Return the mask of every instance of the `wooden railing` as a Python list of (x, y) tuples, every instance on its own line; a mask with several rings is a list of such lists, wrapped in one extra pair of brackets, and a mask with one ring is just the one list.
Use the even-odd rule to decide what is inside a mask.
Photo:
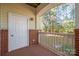
[(75, 53), (75, 36), (74, 35), (76, 34), (72, 33), (51, 33), (39, 32), (39, 44), (40, 44), (45, 47), (49, 49), (59, 55), (74, 55)]

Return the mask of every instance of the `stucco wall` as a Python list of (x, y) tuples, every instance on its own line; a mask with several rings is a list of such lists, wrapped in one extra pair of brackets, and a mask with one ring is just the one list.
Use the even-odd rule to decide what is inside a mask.
[(35, 29), (35, 12), (35, 8), (29, 6), (25, 4), (9, 4), (5, 3), (7, 4), (1, 4), (1, 18), (2, 16), (1, 21), (1, 29), (7, 29), (8, 27), (8, 12), (13, 12), (18, 13), (22, 15), (28, 16), (30, 19), (32, 17), (34, 20), (32, 21), (29, 20), (29, 29)]

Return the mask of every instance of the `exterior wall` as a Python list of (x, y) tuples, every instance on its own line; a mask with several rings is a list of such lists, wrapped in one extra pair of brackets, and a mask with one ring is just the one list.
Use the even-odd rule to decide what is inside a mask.
[(1, 12), (1, 18), (2, 16), (1, 23), (1, 29), (7, 29), (8, 27), (8, 12), (12, 12), (21, 14), (29, 17), (30, 19), (32, 17), (34, 20), (32, 21), (29, 20), (29, 24), (27, 25), (29, 25), (29, 29), (35, 29), (35, 10), (34, 8), (29, 6), (25, 4), (1, 4), (2, 9)]
[[(32, 7), (25, 4), (6, 4), (8, 3), (4, 4), (5, 3), (1, 4), (0, 5), (0, 18), (1, 16), (0, 21), (0, 28), (1, 26), (0, 31), (0, 36), (1, 34), (0, 41), (0, 55), (4, 55), (7, 51), (8, 53), (8, 12), (18, 13), (19, 14), (27, 16), (29, 18), (28, 20), (29, 23), (28, 26), (29, 24), (29, 29), (35, 29), (35, 14), (35, 8)], [(34, 20), (32, 21), (29, 20), (31, 18), (33, 18)]]
[(79, 3), (76, 3), (75, 6), (75, 26), (76, 24), (75, 31), (75, 47), (76, 55), (79, 55)]

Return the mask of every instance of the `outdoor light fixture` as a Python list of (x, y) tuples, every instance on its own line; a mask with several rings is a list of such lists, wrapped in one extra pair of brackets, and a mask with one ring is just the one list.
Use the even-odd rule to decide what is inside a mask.
[(34, 20), (31, 16), (30, 20), (33, 21)]

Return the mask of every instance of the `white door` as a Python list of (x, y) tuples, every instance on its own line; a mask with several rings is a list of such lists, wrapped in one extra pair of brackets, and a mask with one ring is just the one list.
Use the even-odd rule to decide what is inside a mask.
[(29, 45), (28, 32), (28, 26), (27, 17), (25, 16), (14, 13), (9, 13), (8, 16), (8, 31), (9, 29), (8, 34), (9, 32), (8, 37), (8, 51), (10, 51), (15, 50), (19, 48), (26, 47)]

